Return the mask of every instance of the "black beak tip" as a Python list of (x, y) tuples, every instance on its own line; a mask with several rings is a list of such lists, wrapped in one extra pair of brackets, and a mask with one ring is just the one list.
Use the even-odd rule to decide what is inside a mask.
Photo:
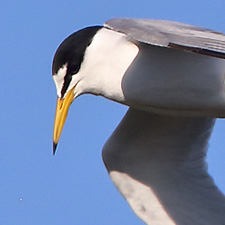
[(57, 147), (57, 143), (53, 142), (53, 155), (55, 155)]

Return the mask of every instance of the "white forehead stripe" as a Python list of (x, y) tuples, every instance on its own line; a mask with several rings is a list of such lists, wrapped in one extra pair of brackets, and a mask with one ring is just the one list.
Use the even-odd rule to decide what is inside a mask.
[(64, 82), (64, 78), (67, 72), (68, 66), (67, 62), (66, 64), (65, 64), (59, 69), (57, 73), (53, 75), (53, 79), (55, 83), (57, 92), (57, 95), (60, 99), (61, 97), (61, 92)]

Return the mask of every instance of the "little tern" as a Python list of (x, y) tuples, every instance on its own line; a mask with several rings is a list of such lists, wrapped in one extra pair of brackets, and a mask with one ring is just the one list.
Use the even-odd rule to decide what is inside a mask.
[(122, 104), (129, 106), (128, 111), (116, 129), (103, 147), (103, 159), (112, 180), (138, 217), (142, 219), (146, 224), (153, 225), (225, 225), (225, 197), (215, 184), (212, 177), (208, 173), (205, 159), (209, 140), (216, 118), (225, 118), (225, 34), (206, 29), (176, 22), (145, 19), (136, 19), (116, 18), (108, 21), (102, 26), (87, 27), (74, 33), (64, 40), (58, 48), (54, 57), (52, 69), (53, 77), (56, 87), (58, 96), (53, 136), (53, 153), (55, 153), (62, 129), (70, 106), (74, 99), (83, 94), (90, 94), (99, 95)]

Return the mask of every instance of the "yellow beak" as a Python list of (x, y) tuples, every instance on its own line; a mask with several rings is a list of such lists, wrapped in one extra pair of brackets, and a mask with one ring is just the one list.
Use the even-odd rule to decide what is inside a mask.
[(54, 127), (53, 136), (53, 154), (55, 154), (57, 146), (62, 130), (67, 117), (68, 111), (70, 106), (74, 99), (74, 91), (75, 87), (69, 91), (64, 99), (57, 98), (57, 105), (56, 110)]

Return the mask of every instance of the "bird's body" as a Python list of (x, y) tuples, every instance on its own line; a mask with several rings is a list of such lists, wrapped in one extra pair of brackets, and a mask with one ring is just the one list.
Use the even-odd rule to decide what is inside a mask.
[(208, 175), (205, 159), (208, 143), (216, 117), (225, 117), (225, 91), (224, 87), (225, 71), (225, 38), (223, 34), (204, 29), (178, 23), (163, 21), (128, 19), (115, 19), (107, 22), (103, 27), (99, 26), (86, 28), (73, 34), (62, 43), (56, 53), (53, 64), (53, 76), (57, 89), (58, 99), (54, 135), (54, 152), (70, 105), (75, 98), (82, 94), (89, 93), (103, 96), (109, 99), (130, 106), (129, 110), (120, 124), (104, 146), (103, 151), (103, 159), (113, 181), (119, 190), (139, 217), (148, 224), (155, 225), (168, 225), (172, 224), (187, 225), (191, 224), (206, 225), (225, 225), (225, 198), (215, 185), (213, 179)]

